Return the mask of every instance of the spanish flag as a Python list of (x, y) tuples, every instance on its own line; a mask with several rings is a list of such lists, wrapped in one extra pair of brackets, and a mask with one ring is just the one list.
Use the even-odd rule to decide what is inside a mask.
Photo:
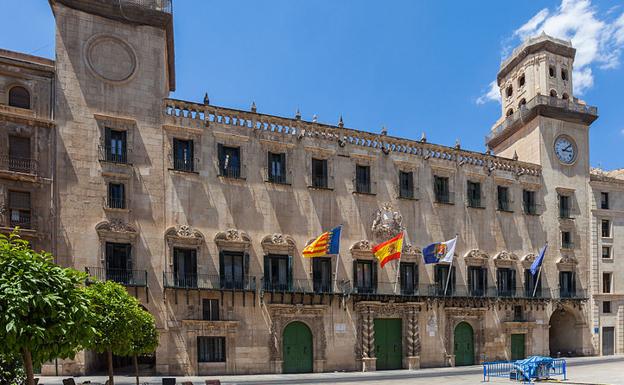
[(393, 238), (377, 245), (373, 246), (372, 251), (379, 261), (381, 267), (383, 268), (387, 262), (395, 259), (399, 259), (401, 255), (404, 233), (402, 232)]
[(318, 257), (327, 255), (338, 254), (339, 252), (339, 245), (341, 229), (341, 225), (329, 231), (325, 232), (318, 237), (303, 249), (302, 253), (304, 257)]

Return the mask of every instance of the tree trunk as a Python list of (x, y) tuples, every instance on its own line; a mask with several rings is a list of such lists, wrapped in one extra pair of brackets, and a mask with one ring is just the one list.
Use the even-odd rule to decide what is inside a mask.
[(26, 384), (29, 385), (35, 385), (34, 379), (34, 375), (32, 357), (30, 350), (26, 348), (22, 348), (22, 355), (24, 366), (26, 370), (27, 380)]
[(114, 385), (114, 380), (113, 375), (114, 377), (113, 370), (113, 355), (112, 350), (108, 350), (107, 352), (108, 372), (109, 379), (108, 381), (108, 385)]
[(139, 385), (139, 372), (138, 359), (136, 353), (133, 357), (133, 361), (135, 370), (136, 381), (136, 385)]

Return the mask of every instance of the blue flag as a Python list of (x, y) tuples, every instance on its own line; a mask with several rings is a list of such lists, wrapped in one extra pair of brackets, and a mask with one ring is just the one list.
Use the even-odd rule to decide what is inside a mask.
[(545, 244), (543, 248), (540, 251), (538, 255), (535, 259), (530, 268), (531, 273), (533, 276), (536, 275), (541, 265), (542, 265), (545, 254), (546, 248), (547, 248), (547, 244)]

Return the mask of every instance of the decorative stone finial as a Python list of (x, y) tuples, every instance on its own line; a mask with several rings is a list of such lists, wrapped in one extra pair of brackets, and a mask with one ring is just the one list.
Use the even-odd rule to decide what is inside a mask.
[(204, 96), (204, 97), (203, 101), (204, 105), (208, 105), (210, 104), (209, 99), (207, 92), (206, 92)]
[(295, 119), (297, 120), (301, 120), (301, 114), (299, 108), (296, 110)]
[(344, 126), (343, 118), (341, 114), (339, 119), (338, 126), (338, 127), (343, 128)]
[(517, 151), (514, 151), (513, 158), (513, 160), (517, 161), (518, 160), (518, 156)]
[(257, 112), (257, 108), (255, 102), (256, 101), (253, 101), (251, 107), (251, 112), (255, 113)]
[(387, 128), (384, 126), (382, 126), (381, 133), (382, 136), (386, 136), (388, 132)]
[(453, 146), (457, 149), (460, 149), (461, 147), (460, 140), (458, 139), (456, 139), (455, 146)]
[(317, 123), (318, 121), (318, 116), (315, 114), (314, 113), (312, 120), (312, 122)]
[(427, 141), (426, 134), (423, 130), (420, 141), (423, 143), (426, 143)]

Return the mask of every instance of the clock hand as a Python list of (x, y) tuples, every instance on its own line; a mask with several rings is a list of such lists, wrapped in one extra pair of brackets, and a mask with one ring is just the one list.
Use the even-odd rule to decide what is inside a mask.
[(570, 143), (568, 146), (563, 149), (565, 150), (570, 149), (572, 146)]

